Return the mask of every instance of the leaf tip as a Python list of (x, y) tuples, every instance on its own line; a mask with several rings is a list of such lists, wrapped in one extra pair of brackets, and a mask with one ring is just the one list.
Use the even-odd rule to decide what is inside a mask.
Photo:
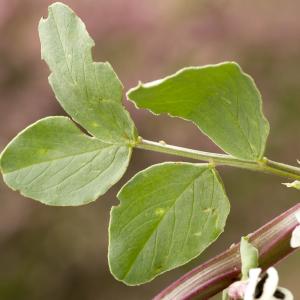
[(283, 183), (281, 184), (289, 188), (294, 188), (300, 190), (300, 181), (298, 180), (296, 180), (290, 183)]

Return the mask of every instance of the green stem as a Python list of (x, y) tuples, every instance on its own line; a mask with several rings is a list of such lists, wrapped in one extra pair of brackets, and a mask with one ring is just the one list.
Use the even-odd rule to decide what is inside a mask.
[(163, 142), (155, 142), (146, 140), (142, 138), (139, 138), (138, 142), (135, 146), (136, 148), (158, 152), (168, 154), (189, 158), (202, 161), (207, 161), (215, 165), (224, 165), (261, 172), (269, 174), (277, 175), (286, 178), (296, 180), (300, 180), (300, 168), (280, 163), (264, 158), (259, 161), (252, 161), (240, 159), (234, 157), (230, 155), (213, 153), (201, 151), (170, 145)]

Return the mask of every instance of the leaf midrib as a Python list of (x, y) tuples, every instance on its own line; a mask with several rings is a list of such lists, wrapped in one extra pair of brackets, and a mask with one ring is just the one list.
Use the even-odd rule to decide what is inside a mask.
[[(76, 154), (62, 156), (54, 159), (50, 159), (42, 161), (25, 166), (9, 171), (7, 171), (3, 170), (4, 174), (7, 174), (19, 171), (30, 167), (39, 165), (44, 163), (48, 163), (54, 161), (61, 160), (67, 158), (74, 157), (86, 154), (95, 152), (106, 149), (112, 147), (117, 147), (117, 145), (113, 144), (111, 144), (104, 147), (99, 148), (94, 150), (82, 152), (80, 153), (74, 153)], [(126, 147), (120, 145), (119, 148), (122, 147)]]
[(197, 178), (204, 174), (205, 172), (210, 171), (210, 169), (207, 169), (203, 170), (196, 176), (191, 180), (180, 194), (180, 195), (176, 197), (173, 204), (169, 207), (168, 212), (167, 212), (163, 215), (161, 219), (159, 219), (157, 223), (154, 227), (149, 236), (144, 243), (141, 248), (137, 253), (134, 258), (128, 270), (125, 274), (121, 279), (122, 280), (124, 280), (127, 276), (133, 267), (137, 259), (141, 253), (144, 249), (146, 245), (153, 235), (154, 233), (158, 228), (161, 223), (164, 219), (165, 217), (176, 204), (178, 200), (185, 191), (189, 188), (191, 184), (193, 184), (196, 179)]

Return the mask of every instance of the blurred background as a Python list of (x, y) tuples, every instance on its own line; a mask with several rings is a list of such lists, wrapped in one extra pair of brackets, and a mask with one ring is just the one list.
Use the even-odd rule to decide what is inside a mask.
[[(246, 72), (253, 76), (263, 96), (265, 113), (272, 127), (266, 154), (272, 159), (293, 164), (300, 158), (299, 128), (300, 124), (300, 37), (300, 0), (254, 0), (250, 1), (228, 0), (151, 0), (83, 0), (71, 1), (65, 0), (82, 18), (95, 42), (94, 56), (96, 60), (110, 62), (127, 89), (136, 85), (139, 80), (145, 81), (154, 80), (172, 73), (185, 66), (217, 63), (227, 60), (237, 61)], [(107, 262), (107, 233), (110, 207), (117, 204), (116, 195), (119, 188), (135, 173), (154, 163), (176, 158), (135, 149), (130, 167), (122, 180), (104, 196), (94, 203), (79, 208), (62, 208), (48, 207), (26, 198), (8, 189), (0, 178), (0, 300), (44, 300), (149, 299), (171, 282), (198, 264), (213, 256), (239, 240), (240, 236), (251, 232), (300, 200), (300, 193), (281, 185), (283, 179), (230, 168), (220, 169), (232, 207), (225, 232), (220, 239), (201, 256), (187, 265), (159, 277), (150, 283), (139, 287), (128, 287), (118, 282), (110, 275)], [(41, 61), (37, 27), (39, 19), (47, 14), (47, 7), (52, 1), (40, 0), (0, 0), (0, 151), (23, 128), (40, 118), (50, 115), (64, 115), (47, 83), (48, 67)], [(132, 104), (124, 99), (141, 135), (147, 139), (164, 140), (169, 143), (209, 151), (221, 151), (192, 125), (181, 120), (164, 116), (156, 117), (145, 111), (137, 111)], [(296, 253), (280, 264), (281, 285), (291, 289), (296, 299), (300, 299), (299, 273), (300, 254)]]

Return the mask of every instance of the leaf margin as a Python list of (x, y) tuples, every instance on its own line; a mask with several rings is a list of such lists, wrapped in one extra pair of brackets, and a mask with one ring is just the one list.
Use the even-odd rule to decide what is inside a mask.
[[(109, 234), (108, 241), (109, 239), (108, 258), (108, 263), (110, 272), (115, 279), (129, 286), (138, 286), (152, 281), (158, 277), (168, 272), (183, 266), (189, 263), (198, 257), (212, 245), (220, 236), (224, 232), (227, 219), (230, 212), (230, 202), (225, 189), (224, 184), (221, 178), (214, 165), (209, 163), (196, 163), (176, 161), (175, 162), (167, 161), (160, 163), (154, 164), (138, 172), (127, 181), (118, 192), (117, 197), (119, 199), (119, 203), (116, 205), (111, 207), (110, 214), (109, 230)], [(114, 272), (112, 268), (111, 260), (110, 256), (111, 250), (111, 244), (112, 236), (111, 232), (112, 224), (112, 218), (114, 210), (120, 208), (122, 204), (122, 200), (120, 200), (120, 195), (125, 187), (132, 182), (142, 173), (157, 167), (167, 165), (178, 165), (186, 165), (195, 166), (199, 165), (208, 167), (209, 168), (203, 172), (205, 172), (208, 170), (212, 171), (213, 175), (220, 185), (225, 199), (226, 199), (227, 211), (223, 218), (224, 219), (222, 228), (219, 228), (220, 231), (214, 239), (210, 241), (210, 243), (198, 253), (189, 259), (182, 263), (178, 265), (169, 268), (151, 277), (150, 279), (139, 282), (132, 283), (118, 277)]]
[[(123, 173), (118, 176), (115, 181), (112, 181), (104, 192), (99, 193), (90, 200), (81, 202), (83, 203), (77, 204), (51, 203), (49, 203), (31, 196), (29, 196), (21, 190), (12, 186), (12, 185), (7, 182), (6, 178), (6, 174), (3, 168), (3, 159), (5, 159), (5, 154), (8, 149), (15, 143), (16, 143), (17, 139), (29, 130), (33, 130), (34, 126), (38, 125), (42, 122), (50, 120), (58, 119), (68, 121), (73, 125), (80, 134), (86, 138), (90, 138), (92, 140), (98, 141), (104, 143), (95, 137), (85, 134), (70, 117), (66, 116), (47, 116), (47, 117), (40, 119), (33, 123), (29, 125), (19, 132), (6, 146), (0, 153), (0, 170), (4, 181), (8, 187), (14, 191), (16, 191), (24, 197), (32, 199), (38, 202), (49, 206), (66, 207), (74, 207), (86, 205), (95, 201), (101, 196), (103, 195), (124, 176), (124, 174), (128, 168), (131, 158), (133, 150), (133, 146), (123, 145), (123, 147), (128, 147), (128, 154), (124, 168)], [(15, 171), (10, 171), (6, 173), (8, 174)], [(22, 168), (30, 167), (32, 165), (28, 165), (28, 166)]]
[(126, 96), (129, 101), (132, 102), (137, 109), (143, 109), (148, 111), (152, 114), (156, 116), (161, 115), (166, 115), (172, 118), (178, 118), (188, 122), (190, 122), (215, 144), (226, 153), (230, 153), (226, 151), (220, 146), (215, 141), (215, 139), (210, 137), (207, 133), (202, 130), (198, 124), (194, 121), (185, 117), (173, 115), (168, 112), (160, 112), (156, 113), (153, 109), (147, 108), (140, 105), (134, 100), (129, 96), (133, 93), (139, 91), (139, 89), (145, 89), (159, 86), (159, 85), (169, 81), (186, 72), (190, 70), (200, 70), (210, 68), (222, 67), (224, 65), (232, 65), (236, 67), (239, 71), (242, 77), (246, 78), (251, 84), (255, 92), (258, 96), (259, 108), (259, 112), (262, 117), (262, 120), (264, 124), (264, 131), (265, 139), (262, 144), (260, 151), (260, 155), (255, 159), (248, 158), (236, 156), (231, 154), (232, 156), (250, 161), (261, 161), (264, 156), (270, 131), (270, 125), (265, 115), (263, 110), (263, 106), (262, 95), (257, 86), (254, 79), (242, 69), (240, 65), (234, 61), (225, 61), (215, 64), (208, 64), (200, 66), (193, 66), (185, 67), (180, 69), (174, 73), (166, 76), (160, 79), (144, 83), (139, 81), (137, 86), (131, 88), (126, 92)]

